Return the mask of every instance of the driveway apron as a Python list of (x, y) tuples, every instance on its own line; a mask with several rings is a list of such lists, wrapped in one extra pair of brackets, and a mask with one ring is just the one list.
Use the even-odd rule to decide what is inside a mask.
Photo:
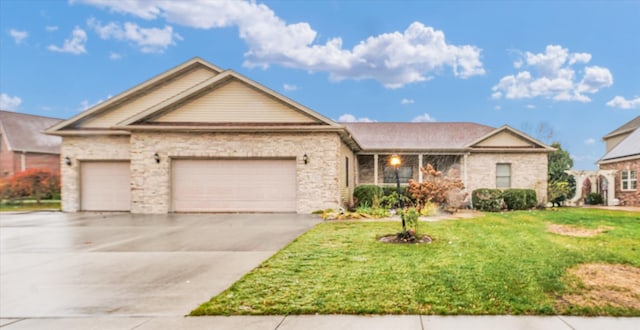
[(318, 217), (292, 214), (196, 214), (134, 215), (126, 213), (88, 213), (68, 214), (55, 212), (20, 214), (0, 214), (0, 318), (115, 316), (182, 316), (222, 291), (297, 237), (321, 221)]

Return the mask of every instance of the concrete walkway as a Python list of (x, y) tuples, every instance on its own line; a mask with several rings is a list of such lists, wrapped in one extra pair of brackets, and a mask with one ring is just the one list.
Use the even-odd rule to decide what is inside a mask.
[(435, 330), (464, 329), (485, 330), (511, 330), (515, 329), (540, 330), (600, 330), (604, 329), (627, 330), (637, 330), (640, 325), (640, 318), (581, 317), (559, 316), (419, 316), (410, 315), (402, 316), (360, 316), (338, 315), (303, 315), (301, 316), (259, 316), (175, 317), (128, 317), (58, 318), (14, 319), (0, 319), (0, 328), (9, 330), (28, 329), (92, 329), (96, 330), (117, 329), (155, 330), (196, 329), (284, 330), (299, 329), (311, 330), (361, 329), (374, 330), (378, 329)]

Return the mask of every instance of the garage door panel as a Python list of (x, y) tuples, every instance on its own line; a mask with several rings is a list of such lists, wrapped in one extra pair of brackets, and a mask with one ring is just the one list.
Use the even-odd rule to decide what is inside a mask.
[(126, 211), (130, 210), (130, 166), (129, 162), (81, 162), (81, 209), (87, 211)]
[(296, 164), (294, 159), (247, 159), (243, 160), (233, 159), (223, 160), (173, 160), (172, 165), (172, 190), (173, 210), (179, 212), (296, 212)]

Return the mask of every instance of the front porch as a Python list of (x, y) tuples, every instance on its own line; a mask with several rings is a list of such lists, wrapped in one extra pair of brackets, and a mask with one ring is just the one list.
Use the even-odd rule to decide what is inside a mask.
[(425, 167), (430, 164), (437, 170), (442, 172), (446, 176), (453, 178), (458, 178), (465, 182), (467, 181), (467, 175), (468, 153), (362, 153), (357, 155), (356, 178), (356, 185), (364, 184), (381, 186), (396, 184), (395, 169), (390, 164), (390, 159), (392, 155), (398, 155), (401, 160), (401, 164), (398, 168), (398, 173), (401, 185), (406, 185), (410, 179), (421, 183), (424, 179), (423, 174), (420, 170), (420, 167)]

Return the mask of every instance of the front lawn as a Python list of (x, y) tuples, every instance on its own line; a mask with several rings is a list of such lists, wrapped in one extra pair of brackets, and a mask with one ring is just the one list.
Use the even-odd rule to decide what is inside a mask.
[[(636, 271), (640, 265), (640, 213), (586, 209), (562, 209), (558, 211), (526, 211), (491, 214), (471, 219), (420, 223), (420, 230), (435, 239), (432, 244), (406, 245), (380, 243), (376, 238), (397, 232), (400, 226), (398, 222), (326, 222), (315, 227), (248, 274), (228, 289), (193, 311), (191, 315), (232, 314), (443, 314), (562, 314), (585, 315), (627, 315), (640, 316), (640, 309), (616, 305), (599, 306), (579, 305), (564, 297), (580, 296), (585, 288), (568, 270), (581, 264), (620, 264)], [(548, 232), (547, 227), (554, 224), (562, 224), (566, 228), (599, 229), (594, 237), (574, 237)], [(640, 296), (631, 296), (632, 300), (640, 301)]]
[(42, 200), (39, 205), (35, 200), (24, 200), (22, 201), (14, 202), (4, 201), (0, 201), (0, 212), (7, 212), (26, 211), (49, 210), (60, 210), (60, 200)]

